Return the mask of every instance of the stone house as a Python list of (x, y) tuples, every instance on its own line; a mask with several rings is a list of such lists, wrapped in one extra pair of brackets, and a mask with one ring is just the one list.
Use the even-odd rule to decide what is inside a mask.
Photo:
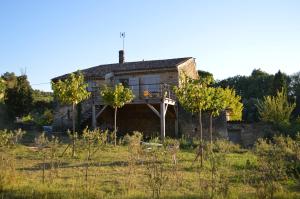
[[(99, 92), (99, 88), (104, 85), (113, 86), (121, 82), (125, 86), (131, 88), (135, 96), (134, 100), (120, 109), (118, 109), (117, 123), (118, 131), (122, 134), (134, 131), (141, 131), (146, 136), (176, 137), (188, 131), (194, 131), (193, 119), (191, 114), (185, 112), (179, 104), (173, 92), (173, 87), (179, 84), (180, 73), (183, 72), (191, 78), (197, 78), (198, 74), (196, 68), (195, 58), (189, 57), (171, 59), (129, 62), (125, 62), (124, 55), (124, 50), (119, 50), (119, 63), (101, 65), (85, 69), (81, 71), (83, 74), (88, 85), (88, 90), (92, 92), (91, 98), (81, 103), (81, 113), (77, 115), (81, 118), (81, 126), (99, 127), (103, 129), (112, 129), (113, 125), (113, 111), (111, 107), (107, 106), (101, 98)], [(63, 129), (70, 128), (72, 121), (70, 115), (71, 108), (68, 106), (57, 105), (55, 109), (54, 123), (53, 126), (57, 129)], [(51, 80), (53, 81), (66, 78), (68, 74), (54, 78)]]

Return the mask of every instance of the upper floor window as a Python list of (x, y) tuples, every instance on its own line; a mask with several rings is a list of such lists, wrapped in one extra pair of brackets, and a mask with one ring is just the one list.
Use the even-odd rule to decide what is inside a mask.
[(87, 83), (88, 85), (87, 90), (90, 92), (95, 91), (95, 90), (97, 87), (97, 83), (96, 82), (92, 80), (88, 80)]

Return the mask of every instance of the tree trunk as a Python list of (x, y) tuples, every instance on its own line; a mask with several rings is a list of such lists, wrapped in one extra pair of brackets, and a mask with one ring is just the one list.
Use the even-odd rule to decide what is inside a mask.
[(75, 129), (76, 131), (75, 126), (75, 104), (73, 103), (72, 107), (73, 115), (72, 113), (73, 118), (73, 122), (72, 120), (73, 125), (73, 129), (72, 144), (72, 155), (74, 158), (75, 154), (75, 143), (76, 145), (75, 140)]
[(203, 132), (202, 117), (202, 111), (200, 110), (199, 114), (199, 118), (200, 134), (200, 155), (201, 161), (200, 159), (201, 163), (201, 168), (203, 165)]
[[(213, 140), (212, 129), (212, 113), (210, 113), (210, 125), (209, 129), (210, 133), (210, 141), (211, 145), (213, 144)], [(212, 147), (213, 146), (211, 146), (211, 147)]]
[(116, 147), (117, 137), (117, 107), (115, 107), (114, 116), (114, 144)]

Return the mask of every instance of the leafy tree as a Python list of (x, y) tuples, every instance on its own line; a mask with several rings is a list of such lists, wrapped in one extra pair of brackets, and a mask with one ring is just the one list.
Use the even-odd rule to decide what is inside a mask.
[(230, 110), (231, 121), (232, 120), (241, 120), (242, 115), (243, 105), (240, 101), (241, 97), (237, 95), (233, 89), (226, 88), (224, 89), (220, 87), (214, 88), (215, 87), (212, 87), (208, 88), (208, 99), (207, 97), (208, 108), (207, 108), (210, 114), (210, 129), (209, 127), (211, 143), (212, 145), (212, 118), (215, 117), (219, 116), (220, 112), (225, 110), (226, 109)]
[[(14, 82), (15, 80), (8, 80), (7, 87), (5, 93), (4, 101), (7, 107), (8, 113), (10, 117), (23, 116), (29, 113), (29, 112), (31, 108), (33, 99), (32, 98), (32, 89), (27, 79), (27, 76), (20, 76), (16, 78), (16, 82)], [(13, 75), (11, 79), (14, 79)]]
[[(84, 81), (84, 76), (79, 72), (75, 73), (77, 74), (72, 73), (65, 79), (64, 80), (60, 80), (57, 82), (51, 82), (53, 91), (54, 91), (54, 95), (61, 103), (69, 105), (72, 105), (72, 110), (73, 116), (72, 120), (73, 126), (73, 134), (75, 134), (75, 108), (77, 104), (86, 99), (90, 96), (90, 92), (87, 91), (87, 86), (88, 86)], [(75, 153), (75, 139), (73, 139), (73, 147), (72, 154), (74, 157)]]
[(16, 86), (17, 82), (17, 76), (13, 73), (7, 72), (5, 73), (1, 76), (2, 78), (6, 83), (6, 87), (8, 88), (12, 88)]
[(208, 107), (207, 107), (210, 117), (210, 123), (209, 127), (210, 137), (211, 145), (212, 143), (212, 119), (220, 114), (220, 111), (224, 110), (226, 107), (226, 103), (225, 99), (224, 90), (220, 87), (218, 88), (211, 87), (206, 90), (208, 90), (207, 95), (208, 93), (208, 97), (207, 101)]
[(293, 97), (296, 102), (296, 107), (293, 112), (293, 115), (296, 117), (300, 115), (300, 72), (299, 72), (290, 76), (291, 82), (289, 86), (290, 86), (290, 93), (292, 97)]
[(278, 91), (282, 91), (282, 89), (287, 90), (287, 76), (279, 70), (275, 75), (272, 83), (272, 90), (271, 94), (274, 96), (276, 95)]
[(206, 71), (198, 70), (198, 75), (200, 79), (204, 79), (205, 82), (207, 79), (209, 79), (211, 83), (214, 83), (215, 81), (212, 73)]
[(128, 88), (126, 88), (121, 84), (117, 84), (114, 88), (105, 86), (100, 92), (103, 99), (106, 104), (110, 106), (114, 109), (114, 132), (115, 134), (114, 139), (115, 137), (114, 143), (116, 146), (117, 120), (117, 109), (122, 107), (127, 103), (131, 102), (133, 100), (134, 96), (132, 90)]
[(203, 164), (203, 131), (202, 116), (202, 112), (207, 110), (208, 106), (208, 101), (209, 93), (208, 86), (210, 83), (210, 79), (197, 79), (199, 80), (192, 79), (188, 77), (184, 74), (181, 74), (180, 81), (180, 83), (178, 87), (175, 86), (174, 89), (176, 95), (178, 99), (180, 104), (188, 111), (194, 114), (198, 114), (199, 116), (200, 135), (200, 139), (201, 167)]
[(272, 87), (274, 76), (269, 74), (265, 72), (260, 69), (254, 69), (250, 76), (239, 76), (231, 77), (221, 81), (217, 82), (216, 85), (224, 88), (228, 87), (234, 89), (239, 96), (241, 96), (242, 101), (245, 107), (243, 115), (243, 120), (249, 122), (258, 121), (258, 116), (257, 118), (258, 113), (255, 104), (253, 107), (253, 101), (258, 99), (262, 99), (263, 97), (268, 95), (272, 95)]
[(237, 95), (234, 89), (226, 88), (223, 92), (225, 104), (226, 104), (225, 108), (227, 108), (230, 112), (230, 120), (233, 121), (237, 121), (242, 119), (243, 108), (243, 104), (241, 101), (241, 96)]
[(264, 100), (259, 100), (257, 104), (258, 111), (260, 116), (261, 120), (265, 122), (271, 122), (272, 124), (282, 126), (289, 125), (290, 116), (295, 107), (295, 103), (289, 103), (287, 97), (286, 90), (281, 90), (283, 91), (278, 91), (276, 96), (267, 96), (262, 99)]

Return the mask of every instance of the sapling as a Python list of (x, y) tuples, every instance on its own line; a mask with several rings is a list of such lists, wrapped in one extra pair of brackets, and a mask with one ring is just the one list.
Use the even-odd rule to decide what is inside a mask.
[(42, 133), (42, 134), (38, 136), (35, 140), (35, 143), (37, 147), (39, 152), (42, 156), (43, 157), (42, 170), (42, 182), (45, 183), (45, 170), (46, 164), (45, 166), (46, 162), (45, 164), (46, 156), (46, 150), (48, 146), (49, 141), (47, 137), (46, 138), (45, 133)]

